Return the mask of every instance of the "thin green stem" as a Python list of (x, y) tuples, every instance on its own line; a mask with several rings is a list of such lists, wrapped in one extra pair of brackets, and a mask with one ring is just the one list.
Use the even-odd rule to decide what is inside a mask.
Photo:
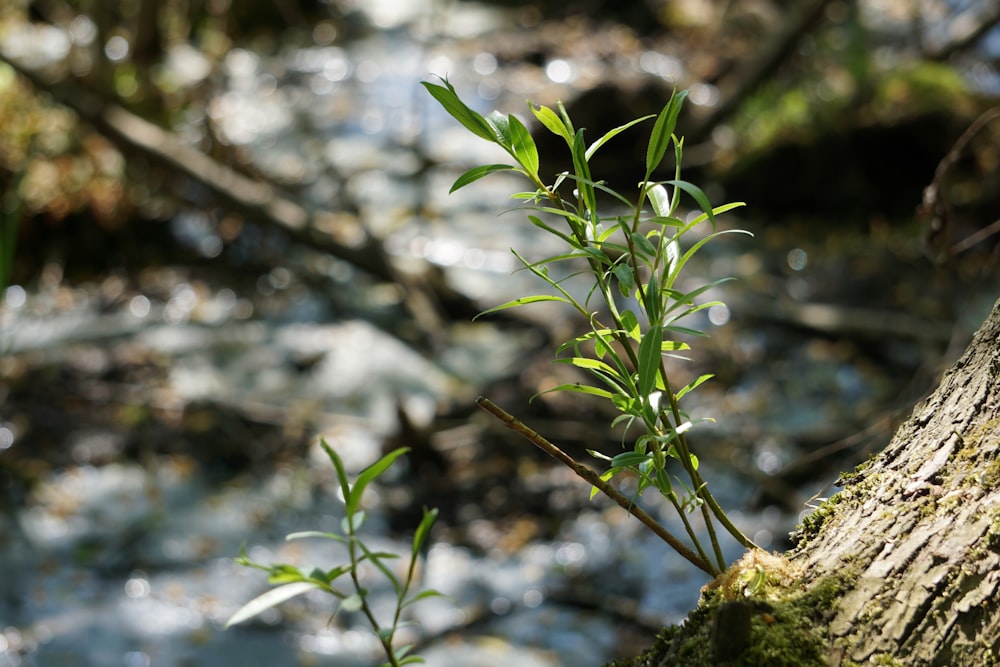
[(394, 624), (391, 632), (384, 636), (380, 625), (369, 605), (365, 590), (358, 577), (358, 566), (360, 562), (357, 556), (357, 538), (354, 531), (354, 520), (349, 516), (347, 522), (348, 530), (348, 546), (349, 556), (352, 566), (350, 572), (350, 576), (361, 601), (361, 610), (369, 622), (385, 653), (391, 667), (401, 667), (396, 657), (392, 644), (393, 637), (396, 625)]

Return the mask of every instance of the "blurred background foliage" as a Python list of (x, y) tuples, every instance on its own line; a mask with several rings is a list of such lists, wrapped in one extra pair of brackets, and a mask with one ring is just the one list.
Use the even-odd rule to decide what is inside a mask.
[[(0, 334), (23, 328), (31, 333), (0, 359), (0, 506), (44, 509), (55, 494), (65, 515), (75, 510), (60, 491), (33, 491), (59, 471), (139, 461), (144, 471), (209, 469), (214, 479), (281, 474), (296, 480), (315, 436), (362, 414), (379, 447), (413, 446), (408, 494), (385, 494), (392, 529), (405, 529), (422, 503), (444, 507), (435, 538), (485, 553), (509, 553), (553, 536), (590, 506), (532, 453), (475, 421), (470, 400), (481, 390), (509, 406), (562, 381), (545, 345), (571, 325), (546, 310), (528, 320), (467, 321), (514, 281), (507, 246), (536, 242), (494, 212), (505, 206), (509, 183), (446, 200), (447, 187), (466, 161), (483, 158), (420, 102), (419, 79), (447, 73), (463, 93), (474, 90), (479, 109), (524, 112), (524, 98), (549, 106), (561, 99), (590, 139), (640, 114), (657, 113), (675, 85), (692, 91), (679, 127), (685, 139), (686, 177), (704, 187), (714, 202), (746, 200), (745, 221), (758, 240), (708, 256), (706, 274), (736, 273), (741, 280), (689, 374), (717, 373), (703, 400), (732, 426), (706, 432), (706, 462), (734, 471), (733, 496), (754, 496), (747, 515), (776, 506), (784, 518), (759, 522), (775, 549), (807, 498), (886, 440), (892, 426), (959, 351), (999, 291), (1000, 125), (988, 115), (1000, 96), (998, 3), (972, 0), (664, 0), (548, 2), (447, 0), (0, 0), (0, 189), (20, 204), (18, 239)], [(620, 444), (593, 408), (555, 395), (536, 400), (519, 415), (576, 452)], [(602, 148), (594, 167), (624, 189), (641, 177), (645, 141), (624, 136)], [(382, 367), (353, 374), (332, 363), (371, 357), (388, 348)], [(560, 170), (556, 141), (535, 130), (549, 174)], [(191, 558), (236, 553), (210, 535)], [(116, 549), (114, 543), (79, 561), (86, 568)], [(620, 588), (637, 596), (653, 588), (636, 580)], [(212, 159), (195, 169), (181, 147)], [(268, 507), (254, 515), (255, 528), (279, 513)], [(389, 370), (418, 369), (396, 384)], [(646, 569), (662, 577), (662, 563), (654, 556)], [(292, 325), (330, 325), (318, 334)], [(126, 550), (111, 565), (133, 564)]]

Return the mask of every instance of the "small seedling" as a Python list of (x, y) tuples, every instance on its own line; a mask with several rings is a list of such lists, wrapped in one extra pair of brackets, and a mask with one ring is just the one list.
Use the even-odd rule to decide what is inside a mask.
[[(520, 421), (483, 397), (477, 404), (575, 471), (593, 486), (592, 496), (602, 491), (631, 512), (691, 563), (714, 577), (726, 567), (716, 529), (716, 522), (746, 548), (756, 547), (728, 518), (699, 472), (699, 461), (688, 441), (687, 432), (707, 417), (693, 418), (681, 408), (681, 400), (713, 376), (707, 374), (677, 388), (663, 359), (680, 356), (691, 347), (683, 339), (708, 335), (703, 331), (679, 324), (682, 319), (722, 302), (696, 300), (727, 278), (685, 290), (679, 277), (691, 258), (707, 243), (723, 235), (748, 231), (716, 228), (716, 217), (743, 204), (734, 202), (713, 208), (701, 188), (679, 177), (684, 140), (673, 133), (686, 93), (675, 91), (658, 115), (639, 118), (619, 126), (588, 145), (582, 129), (576, 129), (564, 107), (528, 106), (540, 124), (566, 142), (574, 169), (557, 175), (550, 186), (539, 173), (539, 153), (531, 133), (517, 116), (495, 111), (484, 117), (464, 103), (446, 78), (440, 83), (422, 83), (447, 112), (475, 136), (501, 147), (513, 163), (476, 166), (460, 175), (451, 188), (453, 192), (497, 171), (511, 171), (525, 177), (534, 189), (512, 195), (530, 223), (564, 243), (564, 252), (539, 260), (530, 260), (514, 249), (518, 261), (550, 288), (549, 292), (521, 297), (489, 309), (484, 314), (541, 302), (560, 302), (578, 313), (589, 325), (583, 332), (558, 347), (556, 361), (580, 368), (593, 378), (593, 384), (567, 383), (549, 390), (580, 393), (608, 401), (618, 413), (610, 425), (623, 428), (624, 451), (612, 457), (592, 450), (592, 455), (607, 462), (607, 469), (598, 476)], [(647, 145), (644, 176), (631, 198), (592, 176), (589, 161), (607, 141), (649, 119), (654, 121)], [(680, 515), (691, 549), (607, 483), (624, 471), (638, 476), (637, 496), (650, 487), (657, 489)], [(593, 281), (585, 299), (577, 299), (550, 268), (566, 261), (581, 263)], [(673, 179), (653, 180), (672, 145), (675, 165)], [(711, 555), (701, 541), (688, 515), (700, 511), (709, 537)], [(685, 217), (679, 208), (682, 193), (693, 200), (702, 213)], [(686, 237), (706, 222), (713, 230), (688, 245)], [(668, 460), (678, 461), (685, 479), (670, 475)]]
[[(421, 600), (441, 594), (430, 589), (411, 593), (421, 552), (438, 511), (424, 508), (423, 517), (413, 537), (409, 563), (404, 578), (397, 576), (387, 562), (400, 557), (395, 553), (372, 551), (357, 534), (365, 519), (365, 512), (361, 507), (361, 499), (366, 487), (389, 469), (396, 459), (407, 452), (408, 448), (399, 448), (387, 454), (360, 472), (352, 486), (340, 457), (326, 442), (322, 440), (321, 445), (333, 464), (344, 501), (345, 515), (341, 522), (341, 532), (306, 531), (289, 534), (286, 541), (312, 538), (329, 539), (347, 546), (348, 562), (328, 570), (316, 568), (307, 574), (293, 565), (282, 563), (263, 565), (249, 560), (244, 549), (237, 564), (263, 570), (269, 574), (268, 582), (275, 587), (255, 598), (239, 609), (226, 623), (226, 628), (242, 622), (295, 597), (314, 590), (322, 591), (335, 597), (339, 603), (333, 615), (340, 611), (362, 613), (372, 628), (387, 658), (379, 667), (392, 667), (425, 662), (419, 656), (410, 654), (411, 645), (396, 647), (394, 643), (396, 632), (406, 624), (401, 617), (404, 610)], [(373, 566), (391, 583), (396, 599), (395, 611), (388, 625), (376, 617), (369, 603), (369, 591), (360, 581), (358, 570), (365, 561)], [(348, 589), (338, 588), (339, 582), (346, 577)]]

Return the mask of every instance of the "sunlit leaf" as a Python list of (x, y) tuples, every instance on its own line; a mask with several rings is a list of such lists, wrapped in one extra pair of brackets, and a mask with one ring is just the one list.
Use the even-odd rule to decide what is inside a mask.
[(646, 179), (659, 166), (663, 159), (676, 125), (676, 121), (684, 100), (687, 95), (687, 91), (675, 92), (657, 117), (647, 148), (646, 163)]
[(662, 184), (655, 184), (647, 190), (647, 196), (658, 218), (669, 220), (674, 220), (669, 217), (671, 212), (670, 207), (671, 207), (669, 194)]
[(354, 593), (349, 595), (340, 602), (339, 608), (348, 612), (355, 612), (361, 609), (363, 604), (363, 599), (360, 593)]
[(288, 534), (285, 538), (286, 541), (291, 541), (300, 539), (315, 538), (331, 539), (342, 543), (347, 541), (341, 534), (326, 532), (311, 530), (313, 531), (301, 531)]
[(282, 603), (295, 597), (315, 589), (313, 583), (300, 582), (288, 584), (274, 588), (258, 596), (243, 606), (229, 618), (225, 625), (226, 628), (238, 624)]
[(490, 174), (500, 171), (516, 170), (514, 166), (502, 164), (491, 164), (473, 168), (463, 173), (454, 183), (449, 191), (449, 194), (453, 193), (461, 188), (482, 178)]
[(637, 317), (631, 310), (624, 310), (621, 314), (620, 318), (622, 327), (630, 337), (637, 341), (640, 341), (640, 329)]
[(676, 393), (676, 398), (678, 401), (684, 396), (708, 380), (713, 378), (714, 374), (705, 374), (698, 377), (697, 379), (686, 385)]
[(510, 114), (508, 118), (511, 149), (514, 156), (530, 176), (537, 178), (539, 166), (539, 157), (536, 145), (529, 131), (516, 115)]
[(473, 134), (493, 143), (498, 143), (498, 139), (492, 129), (481, 115), (471, 109), (460, 100), (454, 88), (446, 78), (442, 78), (443, 86), (427, 82), (420, 82), (428, 91), (442, 106), (447, 112)]
[(341, 523), (341, 528), (344, 533), (350, 535), (355, 533), (362, 527), (366, 515), (363, 510), (358, 510), (346, 517), (342, 518)]
[(573, 392), (587, 394), (603, 398), (610, 399), (613, 395), (606, 390), (591, 386), (578, 383), (565, 383), (541, 392), (535, 396), (560, 391)]
[(503, 113), (498, 110), (495, 110), (485, 117), (485, 121), (490, 129), (494, 132), (498, 143), (508, 151), (512, 151), (512, 140), (510, 126), (510, 116)]
[(357, 477), (350, 493), (350, 497), (346, 505), (346, 511), (348, 516), (352, 515), (359, 505), (363, 493), (368, 484), (379, 476), (389, 468), (398, 457), (409, 451), (409, 448), (403, 447), (394, 450), (385, 455), (362, 471)]
[(474, 320), (485, 315), (511, 308), (527, 305), (533, 303), (551, 301), (569, 303), (567, 299), (554, 295), (531, 295), (533, 296), (520, 297), (500, 305), (481, 312), (475, 316)]
[(530, 108), (537, 119), (552, 133), (563, 138), (571, 148), (573, 140), (573, 134), (566, 126), (561, 119), (550, 107), (540, 106), (536, 108), (533, 104), (529, 103)]
[(674, 186), (688, 193), (696, 201), (699, 206), (708, 216), (714, 223), (714, 219), (715, 213), (706, 195), (699, 187), (687, 181), (676, 179), (667, 181), (666, 183)]
[(651, 114), (633, 120), (623, 125), (617, 127), (609, 131), (591, 145), (586, 151), (585, 158), (589, 161), (599, 148), (615, 136), (635, 125), (655, 116)]
[(268, 582), (273, 585), (307, 580), (307, 578), (299, 569), (289, 564), (278, 564), (271, 567)]

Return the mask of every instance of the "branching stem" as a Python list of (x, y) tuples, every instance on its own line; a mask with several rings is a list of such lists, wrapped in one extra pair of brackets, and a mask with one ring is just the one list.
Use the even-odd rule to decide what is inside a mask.
[(477, 405), (494, 416), (510, 428), (546, 453), (571, 469), (574, 473), (606, 495), (642, 523), (683, 557), (701, 570), (714, 577), (720, 574), (721, 570), (708, 561), (692, 551), (651, 516), (601, 478), (598, 474), (578, 462), (554, 444), (485, 397), (479, 397), (476, 401)]

